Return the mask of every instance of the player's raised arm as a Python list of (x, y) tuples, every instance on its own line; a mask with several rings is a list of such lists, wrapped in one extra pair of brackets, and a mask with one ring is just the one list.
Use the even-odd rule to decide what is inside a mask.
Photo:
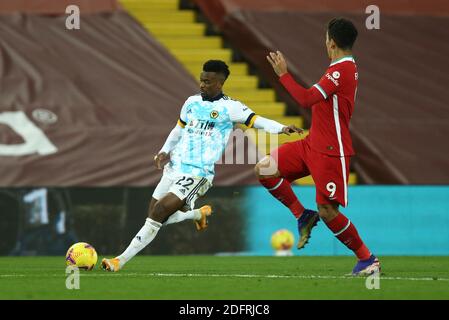
[(281, 52), (277, 51), (276, 53), (272, 52), (267, 56), (267, 59), (272, 66), (275, 72), (279, 77), (281, 83), (298, 104), (306, 108), (310, 107), (315, 104), (326, 98), (317, 86), (314, 86), (308, 89), (304, 88), (294, 80), (292, 76), (288, 71), (287, 67), (287, 63)]

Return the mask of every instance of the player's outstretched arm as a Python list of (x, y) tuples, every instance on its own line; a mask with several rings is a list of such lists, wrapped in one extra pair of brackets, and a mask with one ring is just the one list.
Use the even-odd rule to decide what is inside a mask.
[(234, 101), (228, 108), (231, 122), (245, 124), (249, 128), (253, 127), (258, 129), (262, 129), (270, 133), (275, 134), (283, 133), (289, 135), (294, 132), (301, 133), (303, 130), (293, 125), (286, 126), (276, 121), (269, 119), (265, 118), (255, 114), (250, 108), (238, 101)]
[(317, 88), (313, 87), (306, 89), (296, 82), (288, 71), (287, 67), (287, 63), (281, 52), (277, 51), (276, 53), (270, 52), (267, 58), (273, 69), (278, 76), (281, 83), (298, 104), (306, 108), (310, 107), (315, 104), (324, 99), (322, 95)]
[(175, 147), (179, 141), (181, 137), (182, 133), (182, 128), (178, 125), (176, 125), (172, 130), (166, 140), (166, 141), (161, 149), (158, 153), (158, 154), (154, 156), (154, 163), (157, 168), (160, 169), (162, 168), (161, 163), (169, 158), (169, 154)]
[(280, 123), (276, 121), (262, 117), (258, 116), (257, 117), (254, 122), (254, 128), (261, 129), (263, 129), (268, 132), (274, 134), (278, 134), (283, 133), (289, 135), (295, 132), (299, 134), (303, 132), (303, 129), (299, 128), (298, 129), (295, 125), (291, 125), (287, 126)]

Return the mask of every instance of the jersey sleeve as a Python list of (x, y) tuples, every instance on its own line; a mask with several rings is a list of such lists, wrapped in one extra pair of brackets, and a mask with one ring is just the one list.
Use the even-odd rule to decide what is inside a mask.
[(279, 78), (280, 82), (293, 98), (299, 105), (305, 108), (308, 108), (324, 99), (325, 99), (317, 87), (314, 86), (308, 89), (305, 88), (296, 82), (290, 73), (286, 73)]
[(320, 92), (322, 96), (326, 99), (333, 94), (338, 91), (341, 86), (341, 84), (343, 73), (342, 68), (338, 67), (340, 65), (336, 65), (336, 66), (328, 68), (326, 72), (321, 78), (318, 83), (314, 84), (314, 87)]
[(244, 124), (250, 128), (254, 125), (254, 122), (257, 116), (249, 107), (238, 101), (234, 101), (234, 102), (229, 108), (229, 112), (230, 120), (235, 123), (240, 123)]
[(187, 122), (187, 108), (189, 104), (189, 99), (187, 99), (183, 105), (180, 112), (180, 116), (177, 123), (181, 128), (184, 128)]

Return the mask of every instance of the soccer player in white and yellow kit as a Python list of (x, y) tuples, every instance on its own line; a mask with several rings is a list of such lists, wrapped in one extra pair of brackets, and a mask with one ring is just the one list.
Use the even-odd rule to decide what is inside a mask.
[(284, 133), (289, 135), (294, 132), (299, 132), (303, 131), (293, 125), (286, 126), (275, 121), (258, 116), (248, 107), (242, 103), (232, 99), (223, 94), (222, 87), (229, 74), (228, 66), (222, 61), (216, 60), (208, 60), (203, 67), (203, 71), (200, 76), (200, 94), (189, 97), (185, 102), (181, 110), (178, 122), (169, 135), (163, 147), (155, 157), (155, 164), (160, 170), (162, 160), (171, 159), (164, 167), (163, 175), (153, 194), (145, 224), (137, 234), (128, 247), (122, 254), (112, 259), (103, 259), (102, 268), (108, 271), (118, 271), (126, 263), (153, 240), (161, 227), (167, 224), (175, 223), (188, 219), (194, 220), (198, 231), (207, 227), (207, 218), (212, 212), (211, 206), (204, 206), (199, 209), (194, 209), (194, 203), (197, 198), (204, 195), (212, 185), (215, 164), (221, 157), (235, 123), (239, 123), (275, 134)]

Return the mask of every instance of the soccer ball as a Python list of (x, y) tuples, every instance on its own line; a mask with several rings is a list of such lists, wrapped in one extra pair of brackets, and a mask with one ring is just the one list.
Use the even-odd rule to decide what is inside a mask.
[(69, 248), (66, 254), (66, 262), (67, 266), (76, 266), (81, 269), (88, 270), (92, 270), (96, 264), (98, 258), (97, 253), (93, 246), (87, 243), (83, 242), (78, 242), (80, 243), (76, 243)]
[(295, 241), (293, 233), (286, 229), (282, 229), (277, 231), (272, 235), (271, 240), (271, 244), (273, 248), (276, 252), (281, 251), (287, 252), (291, 250)]

